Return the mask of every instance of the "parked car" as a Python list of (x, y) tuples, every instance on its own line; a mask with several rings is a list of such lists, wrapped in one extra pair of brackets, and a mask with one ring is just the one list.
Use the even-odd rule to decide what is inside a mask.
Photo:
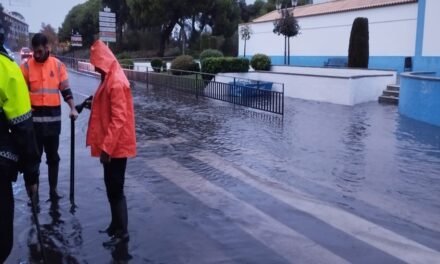
[(22, 60), (27, 59), (31, 57), (32, 57), (33, 53), (32, 53), (31, 49), (27, 48), (28, 47), (23, 47), (20, 52), (21, 58)]

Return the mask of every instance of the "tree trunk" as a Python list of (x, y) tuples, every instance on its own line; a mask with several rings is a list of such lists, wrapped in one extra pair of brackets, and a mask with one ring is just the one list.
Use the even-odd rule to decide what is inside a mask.
[(286, 48), (287, 42), (287, 38), (288, 37), (284, 36), (284, 65), (288, 64), (287, 63), (286, 58), (287, 60), (287, 46)]
[(246, 40), (244, 40), (244, 57), (246, 57)]
[(288, 65), (290, 65), (290, 37), (288, 37)]
[(175, 26), (177, 23), (177, 18), (176, 20), (170, 21), (170, 22), (162, 32), (161, 31), (160, 45), (158, 53), (159, 58), (160, 57), (164, 57), (165, 47), (166, 42)]

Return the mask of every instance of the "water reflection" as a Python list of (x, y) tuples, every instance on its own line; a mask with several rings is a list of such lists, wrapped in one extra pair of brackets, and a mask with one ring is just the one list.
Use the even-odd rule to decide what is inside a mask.
[[(44, 218), (46, 212), (40, 213), (38, 214), (44, 251), (44, 258), (46, 259), (46, 263), (81, 263), (78, 259), (78, 257), (81, 253), (83, 241), (82, 236), (82, 228), (80, 223), (74, 216), (70, 216), (66, 211), (64, 214), (68, 214), (63, 218), (62, 209), (60, 209), (59, 200), (56, 200), (46, 203), (50, 205), (48, 212), (49, 218)], [(43, 261), (43, 254), (37, 236), (36, 224), (33, 217), (30, 222), (32, 225), (28, 233), (27, 245), (29, 249), (28, 256), (29, 263), (38, 263)], [(42, 220), (46, 220), (49, 219), (49, 223), (43, 223)]]
[(123, 243), (119, 243), (118, 245), (111, 249), (111, 254), (113, 259), (113, 263), (121, 264), (128, 263), (132, 258), (133, 257), (129, 254), (128, 247), (129, 242), (125, 242)]
[(340, 168), (336, 167), (333, 169), (332, 173), (336, 178), (336, 184), (345, 195), (357, 192), (360, 187), (362, 187), (362, 182), (365, 178), (365, 139), (368, 135), (368, 130), (370, 126), (367, 112), (363, 109), (353, 109), (352, 113), (349, 117), (348, 125), (343, 131), (341, 141), (343, 145), (342, 156), (339, 160), (340, 164)]
[[(440, 170), (440, 128), (427, 124), (400, 115), (398, 120), (396, 133), (397, 145), (397, 155), (396, 159), (399, 169), (399, 179), (402, 184), (396, 187), (396, 192), (401, 196), (408, 200), (421, 202), (425, 205), (439, 206), (435, 198), (440, 195), (440, 181), (437, 175)], [(426, 190), (430, 190), (428, 193)]]

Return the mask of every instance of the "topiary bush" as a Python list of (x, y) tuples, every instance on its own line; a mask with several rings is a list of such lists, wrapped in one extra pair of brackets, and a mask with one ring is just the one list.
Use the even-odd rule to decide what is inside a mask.
[(262, 54), (255, 54), (252, 58), (250, 63), (253, 69), (257, 71), (269, 71), (271, 67), (271, 62), (270, 58), (266, 55)]
[(133, 69), (134, 65), (134, 63), (130, 55), (124, 52), (117, 55), (116, 56), (117, 59), (122, 68), (129, 69)]
[(200, 55), (200, 61), (202, 61), (207, 58), (223, 57), (224, 56), (222, 52), (218, 50), (214, 49), (205, 49)]
[(202, 63), (202, 71), (206, 73), (216, 74), (221, 72), (225, 73), (226, 72), (248, 72), (249, 68), (249, 60), (245, 58), (226, 57), (222, 57), (220, 58), (208, 58), (203, 60)]
[(171, 69), (172, 74), (176, 75), (180, 75), (191, 74), (193, 73), (187, 73), (184, 71), (200, 71), (199, 66), (194, 60), (192, 56), (186, 55), (181, 55), (174, 59), (171, 64)]
[(350, 38), (349, 46), (348, 59), (348, 67), (359, 68), (368, 68), (369, 58), (369, 36), (368, 19), (366, 18), (359, 17), (354, 20), (352, 27)]
[(157, 72), (161, 72), (163, 65), (163, 61), (159, 58), (155, 58), (151, 60), (151, 65), (154, 71)]

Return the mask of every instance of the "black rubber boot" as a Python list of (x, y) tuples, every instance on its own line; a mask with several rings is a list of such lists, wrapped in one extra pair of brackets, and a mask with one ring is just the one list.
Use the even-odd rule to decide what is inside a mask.
[(116, 226), (116, 230), (110, 240), (103, 243), (104, 248), (105, 247), (112, 247), (117, 245), (121, 243), (128, 242), (129, 240), (129, 236), (127, 228), (128, 224), (128, 217), (126, 201), (125, 196), (123, 196), (123, 198), (119, 201), (118, 201), (114, 207), (115, 213), (115, 217), (113, 222)]
[(63, 196), (58, 194), (57, 189), (58, 178), (59, 164), (52, 164), (48, 166), (48, 175), (49, 181), (50, 191), (49, 195), (51, 200), (57, 200), (63, 198)]
[(114, 236), (117, 230), (116, 229), (116, 212), (115, 205), (111, 203), (110, 202), (111, 216), (111, 222), (110, 224), (107, 228), (103, 230), (99, 230), (99, 233), (105, 233), (110, 237)]

